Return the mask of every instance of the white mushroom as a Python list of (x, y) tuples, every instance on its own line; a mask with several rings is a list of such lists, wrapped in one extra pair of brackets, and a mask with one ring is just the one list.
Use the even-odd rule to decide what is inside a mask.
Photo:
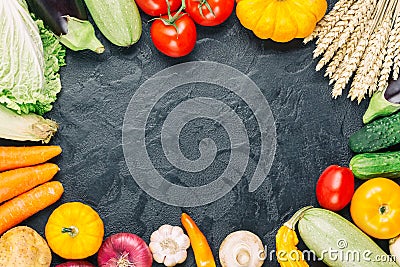
[(228, 235), (222, 243), (219, 250), (219, 256), (222, 267), (258, 267), (262, 266), (265, 258), (261, 256), (264, 254), (264, 250), (262, 242), (259, 237), (252, 233), (248, 231), (238, 231), (232, 233)]
[(400, 236), (398, 236), (390, 240), (389, 241), (389, 247), (390, 253), (394, 258), (394, 259), (399, 266), (400, 264)]
[(163, 225), (156, 231), (151, 235), (149, 247), (153, 255), (154, 260), (159, 263), (163, 264), (168, 267), (171, 267), (184, 262), (187, 257), (187, 250), (190, 246), (190, 239), (183, 231), (181, 227), (168, 225)]

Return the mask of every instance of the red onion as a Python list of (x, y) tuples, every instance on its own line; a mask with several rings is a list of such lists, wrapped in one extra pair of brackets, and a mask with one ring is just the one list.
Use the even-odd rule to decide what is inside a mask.
[(56, 265), (55, 267), (94, 267), (96, 266), (86, 261), (69, 261), (64, 263)]
[(102, 245), (98, 253), (98, 261), (99, 267), (151, 267), (153, 259), (152, 260), (152, 255), (146, 243), (138, 236), (134, 234), (128, 233), (119, 233), (111, 236), (106, 239)]

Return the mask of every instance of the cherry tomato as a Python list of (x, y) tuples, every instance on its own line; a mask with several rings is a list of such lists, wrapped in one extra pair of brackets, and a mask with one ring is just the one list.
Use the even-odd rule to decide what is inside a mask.
[[(136, 0), (135, 2), (143, 12), (151, 16), (156, 17), (167, 14), (168, 12), (167, 0)], [(178, 10), (182, 3), (182, 1), (180, 0), (168, 0), (168, 2), (170, 6), (170, 12), (174, 12)]]
[[(196, 27), (192, 19), (186, 14), (182, 14), (174, 21), (172, 21), (166, 16), (161, 17), (161, 19), (156, 19), (153, 23), (150, 29), (150, 34), (153, 42), (156, 48), (161, 52), (168, 56), (173, 57), (180, 57), (184, 56), (188, 54), (194, 49), (196, 42), (197, 35), (196, 31)], [(173, 22), (177, 26), (175, 27), (173, 26)], [(173, 13), (172, 16), (176, 16)]]
[(192, 18), (197, 24), (204, 26), (213, 26), (218, 25), (222, 23), (228, 19), (232, 12), (234, 7), (234, 0), (185, 0), (186, 7), (186, 11)]
[(350, 203), (354, 192), (354, 176), (352, 172), (349, 168), (337, 166), (338, 165), (331, 165), (323, 171), (317, 183), (316, 187), (316, 191), (317, 199), (321, 207), (334, 211), (342, 210), (346, 205)]
[(380, 239), (389, 239), (398, 236), (400, 232), (400, 186), (393, 181), (386, 178), (374, 178), (363, 183), (356, 191), (351, 202), (350, 210), (351, 216), (355, 224), (362, 230), (370, 236)]

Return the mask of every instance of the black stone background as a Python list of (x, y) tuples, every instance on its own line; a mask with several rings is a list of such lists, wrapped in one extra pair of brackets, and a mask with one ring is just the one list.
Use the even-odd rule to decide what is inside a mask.
[[(296, 210), (307, 205), (318, 205), (315, 195), (315, 184), (320, 174), (328, 165), (335, 164), (347, 166), (352, 155), (347, 145), (348, 136), (362, 126), (362, 116), (367, 106), (367, 100), (358, 105), (351, 102), (344, 96), (336, 100), (330, 99), (331, 88), (322, 72), (315, 72), (316, 60), (311, 56), (316, 43), (302, 44), (300, 39), (284, 44), (259, 39), (241, 26), (234, 13), (228, 21), (217, 27), (198, 27), (198, 40), (195, 50), (188, 56), (177, 59), (168, 58), (157, 51), (152, 44), (149, 33), (150, 17), (142, 14), (143, 33), (139, 42), (129, 48), (120, 48), (110, 44), (97, 30), (97, 34), (106, 47), (105, 54), (98, 55), (88, 51), (67, 52), (67, 66), (62, 68), (61, 73), (63, 88), (53, 109), (47, 116), (59, 122), (60, 128), (51, 143), (61, 145), (63, 153), (53, 161), (62, 169), (55, 178), (63, 183), (65, 192), (61, 200), (22, 223), (32, 227), (43, 235), (47, 218), (55, 207), (65, 202), (80, 201), (90, 205), (98, 211), (105, 224), (105, 237), (115, 233), (125, 231), (139, 234), (147, 243), (152, 232), (163, 224), (180, 225), (180, 216), (183, 210), (191, 215), (206, 235), (213, 250), (218, 266), (218, 247), (229, 233), (238, 230), (250, 230), (260, 237), (269, 250), (275, 249), (275, 232)], [(241, 182), (225, 197), (207, 206), (192, 208), (173, 207), (154, 200), (140, 189), (131, 177), (124, 160), (122, 148), (122, 128), (125, 111), (133, 94), (145, 80), (165, 68), (180, 63), (199, 60), (220, 62), (236, 68), (246, 74), (259, 86), (269, 103), (275, 119), (277, 131), (277, 151), (269, 176), (272, 185), (265, 183), (254, 193), (248, 193), (248, 180), (255, 166), (250, 164)], [(181, 139), (183, 153), (193, 160), (199, 156), (196, 143), (204, 137), (211, 137), (223, 148), (230, 144), (226, 134), (221, 127), (206, 120), (200, 120), (185, 127)], [(167, 109), (188, 90), (202, 89), (205, 93), (213, 86), (206, 84), (198, 84), (181, 88), (173, 100), (160, 103)], [(188, 258), (182, 266), (196, 266), (191, 249)], [(239, 103), (235, 108), (238, 114), (246, 115), (247, 109)], [(217, 175), (223, 171), (224, 164), (216, 164), (214, 170)], [(273, 261), (266, 260), (264, 266), (279, 266), (274, 257)], [(160, 112), (152, 122), (162, 121), (166, 114)], [(19, 143), (1, 140), (0, 145), (22, 145)], [(206, 173), (203, 178), (205, 182), (213, 180), (212, 173)], [(53, 265), (63, 262), (61, 258), (54, 254)], [(258, 129), (250, 118), (247, 122), (250, 129)], [(339, 213), (350, 219), (348, 208)], [(222, 89), (218, 98), (230, 97)], [(310, 266), (325, 266), (319, 262), (310, 262)], [(380, 245), (387, 251), (387, 243), (382, 241)], [(337, 1), (329, 0), (329, 9)], [(96, 256), (88, 258), (96, 264)], [(152, 152), (160, 153), (162, 149), (156, 148)], [(251, 147), (257, 150), (257, 140)], [(222, 163), (228, 157), (222, 153)], [(156, 162), (160, 155), (152, 154)], [(307, 249), (301, 242), (299, 249)], [(153, 266), (162, 266), (154, 262)]]

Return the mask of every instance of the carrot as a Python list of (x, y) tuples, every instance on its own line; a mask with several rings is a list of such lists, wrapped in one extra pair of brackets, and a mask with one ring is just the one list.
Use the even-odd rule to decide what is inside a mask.
[(42, 164), (30, 167), (21, 168), (0, 173), (0, 203), (10, 199), (23, 193), (33, 188), (38, 185), (42, 184), (52, 179), (59, 170), (58, 165), (50, 163)]
[(61, 183), (57, 181), (52, 181), (43, 184), (12, 199), (6, 202), (0, 206), (0, 235), (9, 229), (15, 226), (31, 216), (47, 207), (56, 202), (60, 198), (64, 191), (63, 187)]
[(60, 146), (42, 146), (20, 147), (4, 146), (0, 148), (0, 171), (10, 170), (13, 169), (35, 165), (43, 163), (60, 154), (62, 151)]

